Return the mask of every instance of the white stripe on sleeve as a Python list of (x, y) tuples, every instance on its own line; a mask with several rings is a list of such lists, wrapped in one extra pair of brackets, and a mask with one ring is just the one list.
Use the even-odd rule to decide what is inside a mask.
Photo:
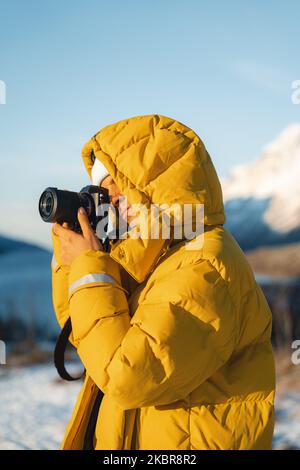
[(82, 286), (86, 286), (93, 283), (102, 282), (111, 284), (116, 285), (120, 285), (109, 275), (103, 273), (101, 274), (88, 274), (78, 279), (70, 285), (68, 292), (70, 297), (74, 290)]

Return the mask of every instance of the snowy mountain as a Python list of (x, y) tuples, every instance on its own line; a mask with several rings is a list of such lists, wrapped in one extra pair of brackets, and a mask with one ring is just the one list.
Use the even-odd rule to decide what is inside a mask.
[(19, 341), (25, 339), (54, 339), (59, 330), (53, 311), (51, 296), (51, 253), (34, 245), (0, 236), (0, 339)]
[(282, 244), (300, 241), (300, 186), (299, 182), (300, 170), (300, 124), (293, 124), (288, 127), (272, 142), (265, 147), (257, 160), (246, 165), (235, 167), (227, 179), (222, 181), (222, 185), (226, 215), (226, 225), (231, 231), (244, 249), (251, 249), (263, 245)]

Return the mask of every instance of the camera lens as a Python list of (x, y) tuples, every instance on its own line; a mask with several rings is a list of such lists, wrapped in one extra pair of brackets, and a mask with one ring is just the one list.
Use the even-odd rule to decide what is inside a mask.
[(48, 221), (53, 221), (53, 218), (55, 214), (55, 206), (58, 204), (55, 204), (55, 200), (56, 194), (54, 189), (50, 190), (46, 189), (42, 194), (40, 198), (39, 205), (39, 211), (41, 216), (43, 220)]
[(51, 212), (53, 208), (53, 198), (52, 194), (48, 194), (42, 202), (42, 209), (44, 214), (48, 216)]
[(61, 223), (65, 222), (69, 223), (75, 231), (80, 230), (78, 220), (78, 211), (79, 207), (84, 207), (89, 219), (91, 226), (95, 228), (97, 220), (96, 208), (107, 200), (109, 198), (104, 195), (104, 190), (92, 185), (90, 185), (83, 188), (79, 193), (65, 190), (60, 190), (54, 187), (49, 187), (44, 190), (39, 199), (39, 212), (42, 219), (46, 222), (63, 224)]

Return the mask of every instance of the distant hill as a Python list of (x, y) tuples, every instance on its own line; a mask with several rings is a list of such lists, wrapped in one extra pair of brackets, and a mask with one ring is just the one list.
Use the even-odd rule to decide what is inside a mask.
[(0, 339), (20, 341), (28, 338), (41, 340), (56, 338), (59, 328), (53, 311), (51, 293), (51, 252), (32, 244), (14, 240), (0, 235)]
[(300, 187), (299, 183), (300, 167), (300, 124), (293, 124), (288, 127), (272, 142), (265, 147), (257, 160), (246, 165), (242, 165), (234, 168), (228, 178), (222, 181), (222, 187), (224, 199), (226, 216), (226, 226), (233, 234), (243, 249), (248, 250), (261, 246), (274, 245), (300, 242)]
[(17, 240), (0, 235), (0, 255), (4, 253), (7, 253), (11, 251), (20, 250), (31, 250), (29, 251), (35, 250), (33, 251), (40, 250), (45, 251), (45, 250), (35, 245), (22, 241)]

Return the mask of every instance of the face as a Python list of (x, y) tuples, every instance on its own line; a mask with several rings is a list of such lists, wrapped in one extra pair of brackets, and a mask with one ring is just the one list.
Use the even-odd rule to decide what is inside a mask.
[(126, 197), (122, 194), (119, 188), (113, 179), (109, 174), (101, 183), (101, 187), (102, 187), (108, 190), (112, 205), (117, 208), (119, 212), (123, 219), (127, 220), (129, 224), (133, 220), (134, 216), (128, 215), (128, 211), (131, 206), (128, 202)]

